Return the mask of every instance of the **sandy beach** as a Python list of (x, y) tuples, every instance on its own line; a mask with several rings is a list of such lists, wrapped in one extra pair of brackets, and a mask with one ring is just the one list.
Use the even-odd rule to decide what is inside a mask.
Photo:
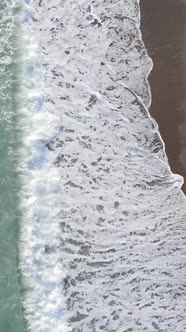
[[(152, 115), (158, 122), (161, 134), (165, 143), (166, 151), (172, 171), (182, 175), (186, 179), (186, 115), (185, 80), (185, 48), (186, 42), (185, 38), (186, 22), (186, 1), (170, 0), (141, 0), (141, 9), (142, 21), (141, 26), (143, 39), (154, 64), (154, 68), (149, 77), (152, 94), (152, 103), (150, 111)], [(186, 183), (182, 189), (186, 193)]]

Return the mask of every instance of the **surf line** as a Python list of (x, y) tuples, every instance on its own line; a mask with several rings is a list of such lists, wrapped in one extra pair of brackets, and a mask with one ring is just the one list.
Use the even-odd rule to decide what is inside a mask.
[(49, 331), (64, 332), (68, 331), (67, 325), (64, 321), (64, 315), (65, 309), (63, 287), (63, 280), (65, 276), (65, 272), (61, 263), (60, 244), (60, 197), (61, 193), (60, 178), (57, 168), (53, 163), (56, 157), (54, 149), (49, 149), (59, 132), (59, 118), (54, 115), (54, 109), (49, 110), (46, 106), (44, 92), (44, 68), (40, 60), (39, 49), (35, 35), (32, 17), (35, 3), (29, 0), (23, 1), (22, 30), (22, 42), (24, 49), (23, 62), (22, 83), (20, 99), (20, 123), (22, 130), (22, 146), (20, 150), (21, 166), (21, 176), (22, 188), (20, 200), (20, 207), (22, 214), (20, 237), (20, 265), (22, 273), (23, 300), (24, 314), (28, 327), (29, 331)]

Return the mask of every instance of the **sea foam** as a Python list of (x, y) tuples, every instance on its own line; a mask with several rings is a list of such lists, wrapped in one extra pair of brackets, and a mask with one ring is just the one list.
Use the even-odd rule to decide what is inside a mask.
[(58, 215), (61, 211), (60, 198), (62, 191), (58, 171), (53, 162), (53, 155), (49, 147), (58, 132), (59, 124), (59, 116), (45, 110), (43, 93), (44, 83), (44, 69), (38, 55), (38, 46), (32, 30), (32, 11), (27, 0), (22, 13), (22, 46), (24, 46), (22, 80), (22, 86), (19, 98), (20, 110), (19, 115), (20, 125), (22, 129), (22, 139), (23, 143), (20, 149), (20, 167), (22, 183), (22, 191), (20, 197), (20, 206), (22, 214), (20, 244), (20, 261), (23, 277), (23, 290), (25, 295), (23, 300), (24, 312), (29, 331), (67, 331), (63, 318), (64, 303), (63, 302), (63, 277), (65, 273), (62, 265), (60, 251), (60, 236)]
[(28, 38), (27, 53), (27, 79), (23, 101), (27, 95), (25, 106), (20, 110), (23, 115), (24, 164), (22, 202), (23, 212), (21, 243), (21, 263), (25, 288), (24, 304), (26, 317), (31, 331), (70, 331), (93, 332), (110, 331), (114, 332), (167, 330), (184, 331), (184, 240), (183, 235), (186, 212), (185, 197), (181, 190), (183, 180), (181, 176), (172, 174), (166, 156), (164, 144), (160, 136), (157, 125), (148, 112), (151, 100), (150, 90), (147, 78), (152, 68), (152, 63), (141, 39), (139, 1), (88, 1), (80, 0), (64, 1), (58, 0), (52, 1), (32, 0), (26, 7), (30, 14), (25, 21), (25, 34)]

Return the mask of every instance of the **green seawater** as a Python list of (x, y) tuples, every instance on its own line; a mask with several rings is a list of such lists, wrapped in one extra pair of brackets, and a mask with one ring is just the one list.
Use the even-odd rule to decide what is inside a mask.
[(16, 148), (17, 150), (17, 109), (16, 96), (18, 89), (18, 76), (19, 72), (18, 68), (17, 37), (17, 17), (19, 13), (19, 8), (15, 1), (9, 0), (1, 0), (0, 3), (0, 332), (22, 332), (24, 329), (21, 300), (21, 295), (18, 271), (18, 235), (19, 230), (18, 205), (17, 197), (19, 188), (19, 183), (16, 169), (17, 165)]

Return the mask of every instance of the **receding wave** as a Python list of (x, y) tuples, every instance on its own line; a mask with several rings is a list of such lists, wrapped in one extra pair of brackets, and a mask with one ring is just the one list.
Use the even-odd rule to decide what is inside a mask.
[(183, 178), (171, 172), (157, 124), (151, 117), (148, 110), (151, 100), (148, 75), (152, 68), (152, 63), (141, 39), (139, 2), (134, 0), (116, 1), (52, 1), (32, 0), (25, 3), (23, 28), (26, 48), (24, 57), (25, 61), (24, 82), (22, 89), (20, 114), (22, 115), (23, 145), (20, 155), (24, 161), (22, 165), (22, 194), (21, 205), (24, 212), (22, 220), (22, 230), (20, 246), (24, 286), (24, 301), (25, 315), (30, 330), (41, 331), (114, 332), (167, 330), (182, 331), (184, 324), (183, 296), (184, 242), (183, 232), (186, 213), (184, 196), (181, 189)]

